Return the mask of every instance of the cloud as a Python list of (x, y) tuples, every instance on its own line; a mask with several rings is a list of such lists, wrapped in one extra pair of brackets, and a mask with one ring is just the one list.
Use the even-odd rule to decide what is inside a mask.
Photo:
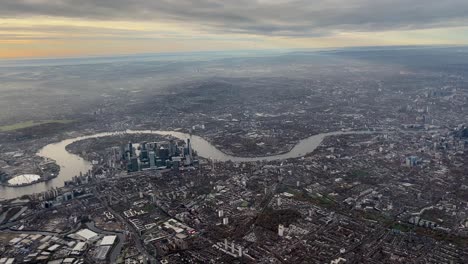
[(88, 19), (110, 21), (152, 21), (177, 23), (193, 27), (207, 32), (220, 33), (233, 33), (278, 36), (310, 37), (332, 35), (338, 32), (346, 32), (426, 29), (431, 28), (468, 26), (468, 1), (460, 0), (321, 0), (216, 0), (86, 0), (0, 0), (0, 17), (8, 18), (15, 17), (47, 16), (78, 19)]

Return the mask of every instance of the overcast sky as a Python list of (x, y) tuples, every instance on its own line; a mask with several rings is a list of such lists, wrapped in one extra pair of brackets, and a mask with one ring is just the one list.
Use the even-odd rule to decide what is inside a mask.
[(159, 52), (214, 50), (251, 49), (342, 47), (350, 46), (451, 44), (468, 45), (468, 0), (240, 0), (18, 0), (0, 0), (0, 58), (99, 55)]

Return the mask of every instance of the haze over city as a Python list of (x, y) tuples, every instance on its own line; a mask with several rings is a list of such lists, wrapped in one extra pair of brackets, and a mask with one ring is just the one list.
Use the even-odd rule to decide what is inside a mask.
[(468, 264), (468, 2), (459, 0), (435, 1), (371, 0), (248, 0), (156, 0), (0, 0), (0, 264), (30, 263), (51, 264), (113, 263), (130, 264), (180, 263), (357, 264), (365, 263)]

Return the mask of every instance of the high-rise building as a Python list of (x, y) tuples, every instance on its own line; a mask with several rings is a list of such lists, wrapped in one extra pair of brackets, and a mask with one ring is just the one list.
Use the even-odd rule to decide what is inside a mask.
[(173, 157), (172, 160), (172, 166), (174, 170), (178, 171), (181, 164), (181, 157)]
[(149, 159), (148, 151), (145, 147), (145, 149), (142, 148), (140, 154), (140, 160), (143, 162), (147, 162)]
[(5, 173), (1, 171), (0, 172), (0, 182), (5, 182), (6, 180), (6, 173)]
[(147, 144), (147, 149), (151, 151), (152, 149), (152, 151), (156, 151), (157, 149), (157, 143), (153, 142)]
[(406, 165), (409, 167), (414, 167), (418, 165), (419, 161), (418, 157), (415, 156), (411, 156), (406, 158)]
[(133, 145), (130, 141), (128, 144), (128, 150), (127, 150), (130, 154), (131, 158), (133, 155)]
[(177, 149), (177, 145), (175, 144), (174, 140), (170, 140), (169, 145), (169, 154), (171, 157), (176, 156)]
[(284, 226), (280, 224), (278, 227), (278, 235), (281, 237), (285, 236), (284, 235)]
[(138, 158), (136, 157), (132, 157), (130, 161), (131, 171), (132, 172), (140, 171), (139, 170)]
[(191, 140), (189, 139), (187, 139), (187, 142), (188, 154), (190, 157), (191, 160), (193, 155), (192, 151)]
[(190, 155), (187, 155), (185, 158), (185, 164), (186, 166), (190, 166), (192, 163), (192, 161)]
[(161, 148), (158, 151), (158, 155), (159, 159), (160, 159), (165, 162), (167, 160), (170, 158), (169, 153), (169, 149), (163, 147), (159, 147)]
[(126, 153), (125, 148), (126, 147), (122, 146), (120, 148), (120, 156), (121, 160), (125, 160), (126, 158)]
[(152, 168), (156, 167), (156, 156), (154, 151), (150, 151), (149, 154), (149, 158), (150, 168)]

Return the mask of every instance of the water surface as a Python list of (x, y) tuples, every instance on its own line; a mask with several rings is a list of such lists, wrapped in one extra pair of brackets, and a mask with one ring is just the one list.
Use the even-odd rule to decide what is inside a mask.
[(27, 186), (21, 187), (0, 187), (0, 199), (9, 199), (19, 197), (24, 195), (42, 192), (58, 187), (64, 186), (64, 182), (70, 180), (75, 176), (81, 173), (86, 173), (91, 167), (91, 163), (76, 155), (70, 153), (66, 150), (66, 146), (78, 141), (88, 139), (127, 134), (151, 134), (176, 137), (182, 140), (191, 139), (192, 147), (197, 151), (198, 155), (205, 158), (210, 158), (219, 161), (247, 162), (280, 160), (285, 159), (302, 157), (314, 151), (322, 142), (327, 136), (349, 134), (361, 134), (370, 132), (334, 132), (318, 134), (299, 141), (291, 150), (283, 154), (263, 157), (240, 157), (227, 154), (219, 150), (209, 142), (201, 137), (180, 132), (170, 131), (142, 130), (128, 130), (121, 132), (107, 132), (67, 139), (59, 142), (50, 144), (42, 148), (38, 153), (39, 156), (50, 159), (55, 160), (60, 167), (60, 172), (58, 177), (46, 182), (42, 182)]

